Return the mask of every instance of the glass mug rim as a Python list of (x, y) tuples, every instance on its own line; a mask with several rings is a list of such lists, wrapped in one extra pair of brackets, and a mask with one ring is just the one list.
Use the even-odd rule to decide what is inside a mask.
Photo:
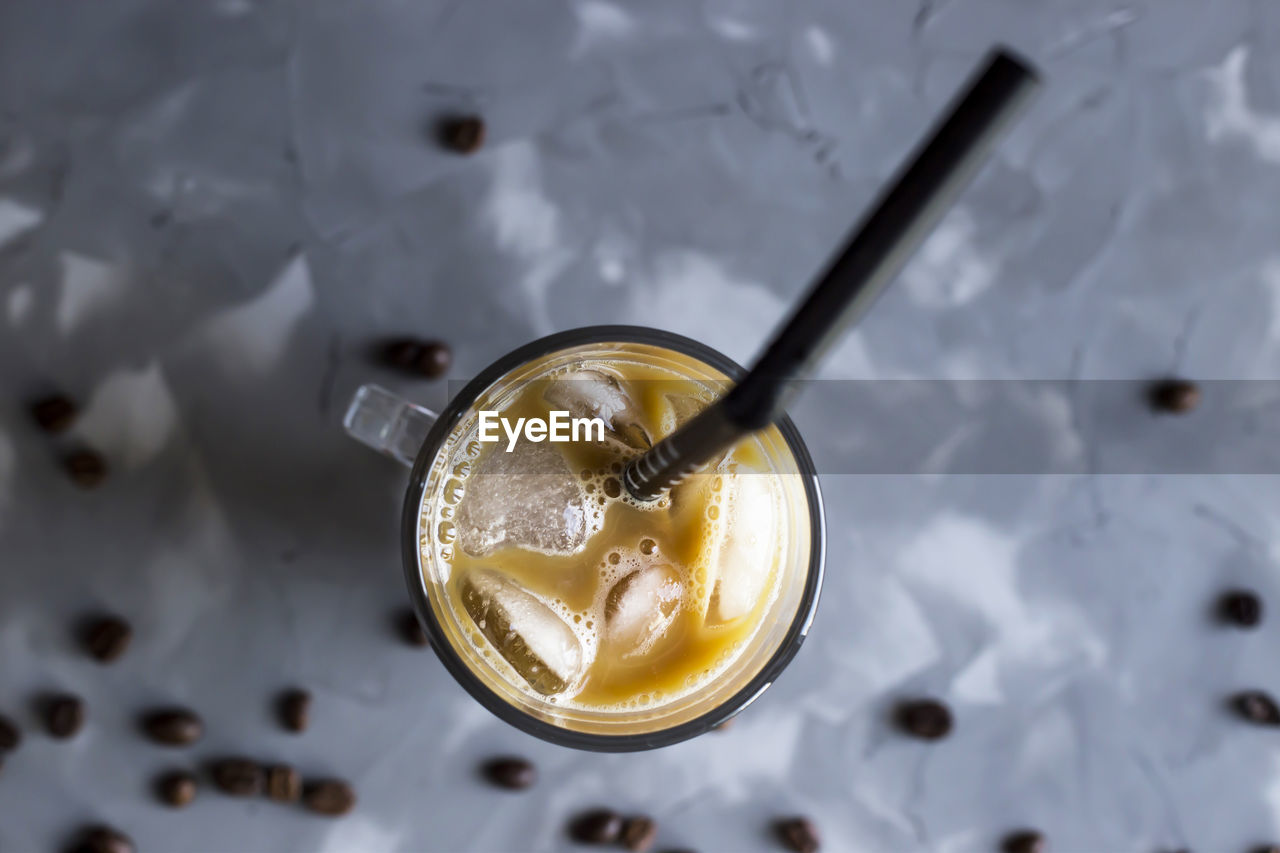
[(669, 728), (635, 734), (607, 734), (578, 731), (540, 719), (511, 704), (487, 686), (468, 667), (439, 624), (430, 603), (428, 585), (421, 565), (417, 530), (430, 467), (453, 428), (485, 390), (518, 366), (563, 349), (599, 343), (630, 343), (664, 347), (698, 359), (736, 380), (746, 371), (729, 357), (698, 341), (663, 330), (631, 325), (600, 325), (574, 329), (542, 337), (502, 355), (468, 382), (439, 414), (415, 458), (406, 492), (401, 525), (403, 568), (412, 604), (433, 648), (447, 671), (475, 700), (501, 720), (529, 734), (558, 745), (597, 752), (623, 752), (645, 750), (675, 744), (711, 730), (742, 710), (769, 687), (797, 653), (813, 620), (823, 579), (826, 543), (825, 516), (814, 464), (793, 422), (786, 416), (776, 423), (801, 474), (811, 530), (809, 559), (805, 579), (805, 587), (785, 636), (757, 674), (746, 685), (707, 713)]

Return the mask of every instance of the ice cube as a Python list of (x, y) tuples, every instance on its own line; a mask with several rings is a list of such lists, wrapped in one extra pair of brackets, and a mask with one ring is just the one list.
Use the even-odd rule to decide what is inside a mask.
[(521, 547), (555, 555), (575, 554), (600, 527), (600, 512), (589, 500), (582, 483), (556, 447), (547, 443), (519, 441), (510, 453), (499, 443), (480, 462), (467, 484), (456, 515), (459, 544), (465, 552), (474, 556), (485, 556), (503, 547)]
[(545, 695), (561, 693), (578, 680), (583, 671), (583, 650), (574, 632), (558, 614), (532, 594), (498, 572), (490, 569), (475, 569), (464, 577), (461, 588), (464, 607), (486, 637), (503, 657), (535, 691)]
[(724, 497), (719, 518), (711, 524), (708, 543), (699, 561), (704, 572), (704, 611), (711, 622), (727, 622), (744, 616), (752, 610), (765, 590), (775, 561), (777, 524), (775, 494), (768, 474), (749, 472), (726, 475), (721, 489)]
[(641, 654), (649, 650), (671, 624), (677, 612), (683, 592), (683, 586), (676, 570), (670, 564), (655, 564), (635, 570), (618, 581), (607, 594), (605, 606), (606, 637), (610, 644), (619, 649), (624, 657)]
[(628, 447), (635, 449), (646, 449), (653, 443), (643, 425), (639, 409), (615, 377), (596, 369), (578, 369), (565, 374), (552, 381), (544, 393), (544, 399), (559, 410), (569, 411), (571, 417), (599, 417), (609, 424), (613, 437)]
[(679, 394), (665, 394), (664, 398), (665, 406), (661, 416), (662, 420), (662, 435), (669, 435), (689, 421), (710, 404), (694, 396)]

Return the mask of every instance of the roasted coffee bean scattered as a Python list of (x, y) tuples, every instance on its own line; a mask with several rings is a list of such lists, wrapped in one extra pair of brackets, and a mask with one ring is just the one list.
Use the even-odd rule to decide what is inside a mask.
[(1004, 840), (1001, 847), (1003, 853), (1047, 853), (1047, 841), (1041, 832), (1033, 830), (1021, 830), (1008, 835)]
[(903, 703), (896, 709), (896, 719), (899, 726), (905, 733), (922, 739), (933, 740), (944, 738), (951, 732), (953, 725), (952, 713), (947, 706), (937, 700), (922, 699)]
[(199, 716), (190, 710), (182, 708), (168, 708), (151, 712), (144, 716), (142, 723), (144, 731), (151, 740), (159, 744), (173, 746), (187, 746), (199, 740), (203, 734), (203, 724)]
[(484, 774), (489, 781), (496, 786), (512, 790), (522, 790), (531, 787), (536, 781), (537, 775), (535, 766), (530, 762), (524, 759), (516, 757), (502, 757), (488, 761), (483, 767)]
[(64, 458), (64, 467), (74, 483), (78, 486), (85, 489), (91, 489), (96, 487), (104, 481), (107, 475), (107, 467), (105, 459), (95, 451), (87, 449), (81, 449), (71, 453)]
[(1169, 379), (1157, 383), (1150, 389), (1150, 403), (1159, 411), (1176, 414), (1184, 414), (1193, 410), (1199, 405), (1201, 398), (1201, 391), (1194, 382), (1180, 379)]
[(21, 742), (21, 733), (17, 726), (7, 717), (0, 715), (0, 753), (16, 750)]
[(97, 619), (89, 626), (84, 638), (86, 649), (93, 658), (102, 663), (110, 663), (116, 661), (126, 652), (133, 634), (129, 623), (115, 616), (105, 616)]
[(440, 129), (441, 140), (449, 149), (461, 154), (473, 154), (483, 146), (486, 135), (486, 125), (481, 118), (474, 116), (464, 116), (448, 119), (442, 123)]
[(32, 406), (31, 410), (33, 418), (41, 430), (53, 434), (61, 433), (70, 427), (78, 414), (75, 404), (65, 396), (59, 395), (53, 395), (37, 401)]
[(446, 373), (452, 362), (452, 354), (449, 346), (439, 341), (425, 341), (413, 339), (399, 339), (387, 343), (383, 350), (383, 360), (391, 366), (429, 378), (438, 378)]
[(160, 799), (163, 803), (175, 808), (184, 807), (194, 800), (197, 790), (197, 782), (194, 775), (185, 771), (174, 771), (164, 775), (157, 781), (157, 792)]
[(119, 831), (110, 827), (100, 825), (87, 828), (81, 832), (75, 842), (70, 848), (70, 853), (134, 853), (135, 848), (131, 839)]
[(275, 765), (267, 768), (266, 775), (266, 793), (269, 798), (278, 802), (297, 802), (301, 796), (302, 786), (300, 775), (295, 768), (285, 765)]
[(336, 779), (326, 779), (309, 782), (303, 787), (302, 800), (306, 808), (315, 813), (327, 816), (341, 816), (351, 811), (356, 802), (355, 792), (347, 782)]
[(1275, 726), (1280, 726), (1280, 708), (1269, 694), (1259, 690), (1248, 690), (1235, 695), (1232, 700), (1232, 704), (1238, 713), (1247, 720), (1258, 725)]
[(569, 836), (576, 841), (589, 844), (612, 844), (619, 840), (622, 829), (622, 817), (609, 809), (597, 809), (580, 814), (573, 819), (569, 826)]
[(290, 689), (281, 696), (279, 703), (279, 713), (281, 722), (285, 729), (291, 732), (300, 733), (308, 729), (311, 700), (311, 695), (308, 691), (300, 689)]
[(624, 820), (620, 836), (622, 845), (628, 850), (634, 853), (647, 853), (654, 843), (657, 832), (657, 826), (653, 819), (646, 816), (631, 816)]
[(799, 853), (816, 853), (820, 848), (820, 839), (815, 825), (805, 817), (798, 816), (779, 820), (775, 825), (775, 830), (780, 841), (786, 849)]
[(1233, 590), (1224, 595), (1220, 604), (1220, 614), (1224, 620), (1239, 627), (1252, 628), (1260, 624), (1263, 614), (1263, 605), (1261, 600), (1254, 592), (1247, 590)]
[(71, 738), (82, 729), (86, 714), (85, 704), (79, 697), (63, 694), (49, 697), (43, 705), (45, 728), (51, 736), (61, 739)]
[(396, 625), (399, 633), (407, 644), (417, 647), (425, 647), (429, 645), (429, 639), (425, 633), (414, 611), (409, 608), (398, 612), (396, 616)]
[(239, 797), (249, 797), (259, 795), (263, 786), (263, 771), (260, 765), (251, 760), (242, 758), (231, 758), (219, 761), (212, 766), (212, 777), (218, 788), (228, 795)]

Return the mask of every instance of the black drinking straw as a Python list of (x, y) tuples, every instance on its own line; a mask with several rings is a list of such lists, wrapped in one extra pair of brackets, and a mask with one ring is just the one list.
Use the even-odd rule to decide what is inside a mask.
[(795, 386), (792, 380), (805, 376), (843, 332), (861, 319), (967, 185), (1040, 83), (1036, 71), (1004, 49), (993, 49), (934, 130), (852, 234), (812, 289), (743, 379), (727, 395), (629, 464), (623, 478), (630, 495), (643, 500), (653, 500), (708, 460), (749, 433), (764, 428), (781, 416)]

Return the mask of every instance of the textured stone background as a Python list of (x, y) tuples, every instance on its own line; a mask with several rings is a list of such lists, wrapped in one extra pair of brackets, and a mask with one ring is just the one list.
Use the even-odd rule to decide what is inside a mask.
[[(987, 850), (1016, 825), (1044, 828), (1056, 851), (1238, 850), (1280, 836), (1280, 742), (1224, 714), (1221, 698), (1241, 686), (1279, 687), (1276, 621), (1249, 635), (1213, 626), (1208, 604), (1224, 585), (1243, 582), (1279, 599), (1280, 481), (1256, 475), (948, 474), (827, 475), (831, 559), (818, 621), (799, 659), (731, 731), (646, 755), (588, 756), (537, 743), (487, 716), (428, 655), (397, 644), (385, 616), (403, 600), (395, 529), (405, 472), (344, 439), (336, 420), (353, 387), (372, 378), (438, 407), (448, 385), (406, 383), (369, 365), (363, 350), (379, 335), (413, 332), (450, 339), (460, 380), (519, 342), (577, 325), (628, 320), (685, 332), (745, 361), (990, 42), (1004, 39), (1043, 66), (1048, 90), (876, 312), (825, 366), (827, 378), (1142, 379), (1174, 370), (1199, 378), (1276, 379), (1280, 363), (1280, 5), (1264, 0), (720, 0), (634, 3), (507, 0), (8, 0), (0, 5), (0, 442), (0, 709), (23, 720), (28, 739), (0, 773), (0, 851), (50, 850), (83, 820), (109, 820), (152, 851), (562, 851), (565, 815), (604, 803), (657, 815), (663, 844), (713, 851), (774, 850), (764, 825), (776, 813), (811, 813), (834, 851)], [(182, 814), (155, 807), (146, 792), (153, 773), (231, 751), (281, 759), (355, 780), (361, 807), (342, 822), (208, 794)], [(127, 613), (139, 634), (125, 661), (103, 670), (74, 650), (69, 620), (94, 606)], [(139, 741), (132, 715), (152, 702), (185, 702), (204, 712), (210, 733), (198, 748), (174, 755)], [(884, 711), (898, 695), (935, 692), (956, 707), (958, 730), (937, 746), (908, 742), (887, 730)], [(857, 431), (856, 412), (812, 393), (794, 411), (820, 465), (834, 471)], [(50, 687), (86, 696), (91, 720), (74, 743), (55, 743), (36, 731), (29, 700)], [(423, 140), (431, 118), (462, 107), (488, 116), (492, 143), (475, 158), (448, 156)], [(20, 401), (47, 387), (65, 388), (87, 405), (73, 438), (53, 443), (31, 427)], [(534, 757), (543, 779), (530, 794), (502, 795), (474, 780), (475, 762), (499, 750)], [(116, 472), (100, 491), (79, 493), (58, 472), (56, 453), (76, 440), (102, 448)], [(298, 682), (317, 693), (313, 730), (302, 739), (277, 732), (267, 704), (275, 689)], [(1046, 392), (1037, 411), (1069, 455), (1097, 440), (1070, 395)], [(1197, 423), (1154, 420), (1135, 403), (1103, 425), (1147, 444)]]

